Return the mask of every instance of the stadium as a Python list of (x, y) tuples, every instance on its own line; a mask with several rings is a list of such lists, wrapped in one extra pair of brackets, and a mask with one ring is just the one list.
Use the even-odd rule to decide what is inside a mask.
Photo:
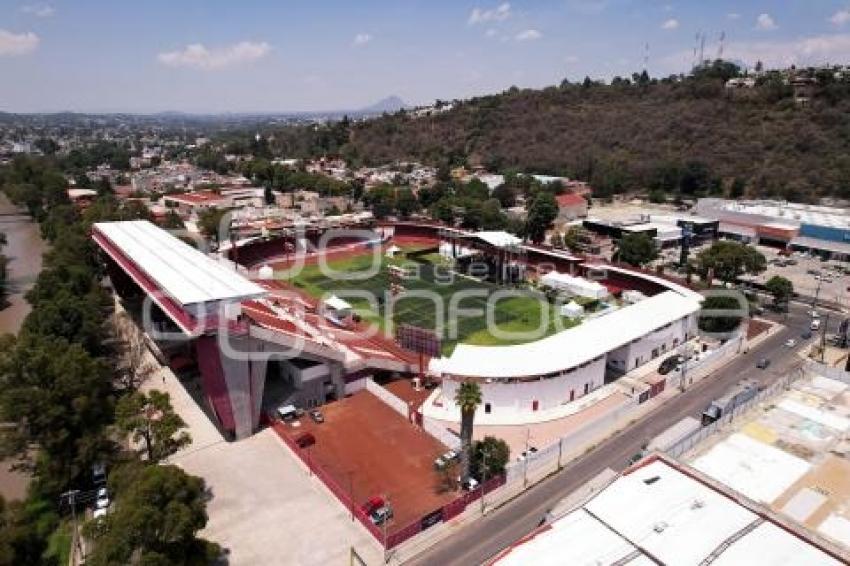
[[(470, 379), (479, 382), (483, 396), (478, 423), (517, 424), (560, 418), (572, 403), (624, 374), (669, 352), (694, 336), (701, 296), (677, 282), (633, 269), (591, 262), (563, 251), (525, 244), (503, 232), (468, 232), (429, 224), (405, 222), (257, 238), (232, 246), (213, 260), (146, 222), (122, 222), (95, 226), (93, 237), (106, 253), (108, 270), (117, 289), (149, 293), (157, 307), (154, 323), (194, 337), (193, 348), (174, 350), (197, 364), (202, 378), (203, 395), (216, 421), (235, 438), (243, 438), (259, 427), (261, 414), (276, 403), (287, 402), (308, 408), (339, 399), (363, 387), (364, 379), (410, 377), (425, 370), (441, 385), (420, 408), (422, 415), (457, 422), (460, 413), (452, 400), (457, 383)], [(436, 350), (424, 352), (407, 351), (390, 337), (398, 326), (409, 326), (433, 333)], [(222, 328), (230, 342), (248, 361), (236, 360), (220, 351)], [(367, 278), (344, 279), (333, 274), (366, 273)], [(250, 362), (251, 353), (261, 353), (273, 359)], [(493, 297), (506, 289), (513, 291), (495, 301)], [(548, 301), (540, 289), (557, 294)], [(212, 278), (221, 285), (198, 285)], [(490, 307), (490, 324), (482, 313)]]
[[(316, 300), (343, 297), (343, 307), (387, 337), (401, 324), (433, 331), (438, 347), (427, 364), (428, 374), (440, 384), (419, 410), (425, 417), (456, 422), (461, 418), (453, 400), (457, 384), (470, 379), (478, 382), (484, 398), (475, 421), (484, 424), (523, 424), (560, 418), (571, 412), (570, 404), (633, 370), (660, 358), (697, 335), (696, 318), (703, 297), (681, 283), (631, 268), (591, 262), (563, 251), (526, 244), (505, 232), (471, 232), (415, 222), (396, 222), (363, 229), (356, 241), (346, 231), (312, 239), (317, 246), (305, 266), (281, 283)], [(284, 237), (247, 246), (237, 254), (252, 258), (244, 266), (259, 270), (285, 270), (295, 262), (294, 256), (281, 256), (268, 250), (295, 249), (298, 242)], [(367, 279), (342, 279), (327, 274), (318, 265), (320, 255), (328, 268), (338, 273), (364, 272), (374, 265), (379, 269)], [(548, 301), (542, 290), (559, 291), (555, 301)], [(516, 291), (493, 300), (507, 289)], [(490, 325), (484, 314), (490, 308)]]

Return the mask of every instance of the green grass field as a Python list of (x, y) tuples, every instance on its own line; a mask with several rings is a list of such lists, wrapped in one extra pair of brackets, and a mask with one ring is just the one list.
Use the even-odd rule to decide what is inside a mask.
[[(531, 332), (542, 326), (542, 318), (547, 321), (545, 332), (534, 338), (506, 338), (494, 335), (487, 327), (486, 316), (463, 315), (463, 309), (485, 310), (488, 297), (501, 287), (456, 275), (449, 277), (448, 265), (436, 254), (430, 254), (411, 259), (402, 254), (395, 258), (382, 257), (378, 274), (366, 280), (341, 280), (329, 277), (321, 271), (318, 265), (307, 266), (289, 282), (315, 297), (331, 293), (340, 294), (363, 319), (378, 325), (385, 331), (391, 331), (391, 325), (404, 323), (438, 331), (443, 340), (442, 349), (444, 354), (449, 354), (457, 343), (481, 345), (499, 345), (520, 343), (542, 337), (558, 330), (555, 322), (557, 314), (552, 306), (531, 294), (502, 298), (492, 307), (497, 329), (504, 332)], [(377, 297), (385, 297), (390, 288), (389, 265), (418, 267), (419, 277), (401, 280), (407, 293), (397, 296), (392, 307), (392, 316), (388, 318), (386, 301), (375, 306), (367, 300), (345, 296), (346, 291), (366, 291)], [(373, 256), (360, 256), (328, 261), (331, 269), (344, 273), (365, 272), (373, 261)], [(460, 292), (468, 290), (482, 291), (485, 296), (465, 297), (452, 306), (451, 298)], [(436, 302), (430, 298), (415, 296), (416, 291), (434, 291), (441, 299)], [(559, 324), (569, 326), (568, 322), (561, 320)], [(444, 323), (438, 324), (441, 313)]]

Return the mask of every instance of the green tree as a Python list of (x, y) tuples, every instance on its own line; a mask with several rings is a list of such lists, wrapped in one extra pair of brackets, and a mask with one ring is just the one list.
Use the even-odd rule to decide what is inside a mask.
[(731, 241), (717, 241), (709, 248), (700, 252), (696, 257), (697, 267), (703, 277), (707, 277), (709, 270), (713, 270), (714, 276), (724, 282), (731, 282), (745, 273), (756, 274), (763, 272), (766, 268), (766, 258), (752, 246)]
[(166, 566), (174, 565), (199, 566), (212, 564), (220, 557), (221, 549), (215, 544), (198, 537), (198, 532), (207, 524), (206, 502), (208, 498), (203, 480), (189, 475), (174, 465), (143, 466), (137, 462), (115, 468), (109, 479), (109, 486), (115, 497), (111, 512), (99, 521), (92, 521), (85, 526), (84, 533), (93, 541), (93, 550), (85, 562), (91, 566), (109, 566), (121, 564), (132, 564)]
[(642, 233), (626, 234), (619, 240), (615, 254), (615, 258), (619, 261), (638, 267), (645, 265), (658, 257), (658, 251), (654, 241), (647, 235)]
[(475, 413), (482, 400), (481, 390), (478, 384), (473, 381), (465, 381), (459, 384), (454, 399), (461, 412), (461, 478), (464, 483), (469, 479), (471, 468), (471, 448)]
[(698, 322), (699, 329), (703, 332), (716, 333), (727, 333), (736, 329), (741, 323), (744, 306), (737, 298), (728, 296), (709, 296), (703, 301), (701, 313)]
[[(210, 238), (220, 244), (219, 238), (222, 236), (222, 221), (228, 211), (216, 208), (209, 208), (200, 213), (198, 225), (201, 232), (205, 237)], [(225, 231), (229, 233), (229, 225), (225, 227)]]
[(179, 215), (173, 210), (169, 210), (166, 214), (162, 222), (162, 227), (169, 230), (184, 230), (185, 226), (183, 221)]
[(471, 475), (481, 481), (503, 474), (510, 459), (510, 448), (504, 440), (492, 436), (486, 435), (483, 440), (474, 442), (472, 447), (471, 466)]
[(124, 396), (118, 402), (116, 408), (116, 423), (119, 429), (130, 435), (135, 443), (143, 442), (143, 452), (149, 462), (160, 462), (191, 442), (191, 436), (184, 429), (187, 425), (171, 406), (169, 393), (151, 390), (149, 394), (137, 391)]
[(525, 231), (531, 241), (539, 244), (545, 239), (545, 235), (558, 213), (558, 207), (554, 197), (549, 191), (540, 191), (531, 203), (528, 212)]
[(774, 305), (778, 306), (783, 305), (787, 305), (793, 295), (793, 283), (788, 279), (781, 276), (775, 275), (768, 280), (765, 286), (766, 290), (772, 295)]
[[(0, 340), (0, 419), (17, 425), (3, 428), (3, 455), (20, 457), (35, 471), (43, 490), (53, 495), (87, 477), (92, 464), (113, 448), (105, 433), (105, 428), (113, 419), (111, 372), (105, 361), (91, 357), (80, 344), (70, 344), (64, 339), (51, 336), (22, 334), (19, 340), (7, 335)], [(32, 446), (38, 446), (34, 462), (30, 459), (33, 455)]]

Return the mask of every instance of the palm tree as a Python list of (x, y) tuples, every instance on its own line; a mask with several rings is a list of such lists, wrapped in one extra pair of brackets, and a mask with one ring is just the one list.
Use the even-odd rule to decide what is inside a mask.
[(469, 478), (470, 470), (470, 458), (474, 418), (477, 407), (482, 403), (481, 389), (475, 381), (464, 381), (459, 386), (455, 395), (455, 402), (461, 411), (461, 465), (462, 469), (461, 480), (464, 485)]

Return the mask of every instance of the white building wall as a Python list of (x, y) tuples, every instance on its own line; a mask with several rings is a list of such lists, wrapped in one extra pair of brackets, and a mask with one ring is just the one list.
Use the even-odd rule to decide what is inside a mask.
[[(481, 383), (482, 403), (476, 413), (476, 424), (507, 424), (521, 422), (528, 416), (555, 409), (573, 400), (577, 400), (603, 385), (605, 376), (605, 357), (557, 377), (524, 382), (501, 382)], [(450, 405), (452, 413), (456, 412), (459, 419), (459, 410), (454, 405), (453, 401), (459, 382), (444, 378), (442, 385), (442, 402), (446, 405)], [(537, 401), (537, 410), (533, 409)]]
[(622, 371), (630, 371), (644, 364), (675, 350), (675, 348), (696, 334), (696, 315), (692, 315), (672, 323), (668, 326), (610, 352), (608, 356), (608, 364), (612, 367)]

